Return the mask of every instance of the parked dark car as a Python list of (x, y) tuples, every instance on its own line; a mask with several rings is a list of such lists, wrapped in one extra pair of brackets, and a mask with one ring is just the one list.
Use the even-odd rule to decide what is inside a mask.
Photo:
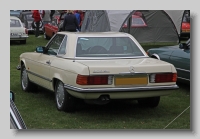
[[(24, 23), (26, 29), (27, 27), (27, 29), (29, 33), (33, 33), (35, 29), (36, 25), (32, 16), (32, 12), (30, 11), (24, 11), (26, 12), (21, 12), (19, 17), (22, 22), (23, 23)], [(43, 23), (41, 20), (39, 27), (41, 28), (39, 29), (41, 33), (42, 31), (43, 33)]]
[(148, 55), (151, 57), (156, 58), (160, 60), (166, 61), (173, 64), (175, 67), (177, 71), (178, 79), (177, 81), (179, 82), (183, 82), (190, 83), (190, 39), (189, 39), (185, 42), (187, 43), (180, 43), (179, 45), (171, 46), (167, 46), (158, 48), (154, 48), (147, 50)]
[(10, 91), (10, 129), (27, 129), (27, 128), (24, 121), (17, 108), (14, 102), (15, 96), (13, 91)]

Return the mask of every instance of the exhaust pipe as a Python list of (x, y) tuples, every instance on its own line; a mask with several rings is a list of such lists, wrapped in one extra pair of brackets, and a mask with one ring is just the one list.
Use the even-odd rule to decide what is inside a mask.
[(110, 101), (110, 96), (108, 95), (102, 95), (97, 99), (93, 99), (89, 100), (91, 99), (85, 100), (84, 100), (86, 103), (91, 104), (103, 105), (109, 103)]

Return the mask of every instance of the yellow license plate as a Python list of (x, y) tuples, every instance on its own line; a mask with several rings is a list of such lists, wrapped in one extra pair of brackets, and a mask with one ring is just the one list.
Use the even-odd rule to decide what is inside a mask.
[(120, 76), (122, 77), (119, 76), (117, 77), (115, 77), (115, 85), (144, 85), (148, 83), (148, 81), (147, 76), (137, 77), (126, 77)]

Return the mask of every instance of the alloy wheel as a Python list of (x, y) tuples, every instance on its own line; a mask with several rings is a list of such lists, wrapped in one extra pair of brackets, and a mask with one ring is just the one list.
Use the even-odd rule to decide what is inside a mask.
[(28, 78), (27, 73), (25, 67), (22, 72), (22, 78), (21, 76), (22, 80), (22, 86), (24, 90), (27, 88), (28, 84)]
[(58, 85), (57, 84), (56, 95), (56, 99), (58, 107), (62, 107), (64, 102), (64, 97), (65, 97), (63, 85), (60, 81)]

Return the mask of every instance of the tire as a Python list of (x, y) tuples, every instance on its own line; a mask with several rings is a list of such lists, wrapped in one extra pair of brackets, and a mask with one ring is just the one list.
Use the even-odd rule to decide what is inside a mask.
[(26, 40), (20, 40), (21, 45), (22, 44), (26, 44)]
[(31, 82), (30, 81), (28, 77), (27, 71), (26, 70), (25, 65), (22, 65), (21, 68), (21, 87), (23, 91), (27, 92), (31, 91), (35, 91), (37, 87), (36, 85)]
[(48, 40), (50, 39), (51, 38), (47, 36), (45, 32), (44, 33), (44, 37), (47, 41)]
[(64, 87), (63, 83), (61, 81), (57, 81), (56, 83), (55, 90), (55, 96), (56, 106), (59, 111), (71, 112), (75, 110), (75, 98), (68, 93)]
[(142, 98), (138, 99), (138, 102), (140, 106), (149, 107), (154, 108), (152, 107), (157, 107), (160, 101), (160, 96), (156, 97)]

